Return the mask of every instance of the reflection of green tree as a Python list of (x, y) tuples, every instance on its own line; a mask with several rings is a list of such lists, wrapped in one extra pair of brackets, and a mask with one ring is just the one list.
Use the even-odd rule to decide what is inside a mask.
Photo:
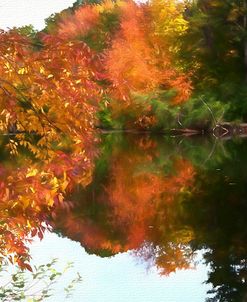
[(211, 293), (216, 295), (210, 301), (245, 301), (247, 292), (246, 288), (247, 274), (247, 229), (246, 225), (247, 205), (247, 186), (246, 157), (247, 145), (243, 142), (233, 146), (231, 141), (224, 146), (228, 149), (228, 157), (220, 162), (216, 162), (214, 168), (208, 169), (200, 169), (191, 198), (184, 203), (186, 210), (187, 220), (195, 232), (195, 239), (192, 246), (197, 249), (204, 248), (208, 249), (204, 256), (206, 263), (210, 264), (211, 268), (207, 282), (212, 283), (213, 287)]

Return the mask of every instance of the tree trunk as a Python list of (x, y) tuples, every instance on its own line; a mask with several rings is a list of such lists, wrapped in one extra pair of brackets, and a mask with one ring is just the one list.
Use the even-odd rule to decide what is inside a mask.
[[(205, 41), (206, 46), (210, 54), (213, 54), (214, 50), (213, 31), (210, 25), (206, 25), (202, 28)], [(210, 6), (208, 2), (211, 2), (207, 0), (208, 1), (202, 1), (200, 7), (201, 9), (205, 14), (206, 15), (210, 13)]]
[(244, 35), (245, 33), (244, 38), (244, 59), (245, 75), (245, 80), (247, 83), (247, 0), (244, 0), (243, 2), (244, 14), (243, 19)]

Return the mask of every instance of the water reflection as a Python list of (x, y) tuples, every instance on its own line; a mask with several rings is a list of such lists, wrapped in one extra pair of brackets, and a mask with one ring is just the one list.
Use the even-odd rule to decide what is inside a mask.
[(28, 267), (28, 250), (24, 241), (37, 234), (42, 239), (43, 230), (47, 228), (61, 235), (81, 243), (88, 253), (106, 257), (131, 250), (132, 255), (144, 261), (148, 267), (156, 266), (162, 275), (167, 275), (181, 269), (187, 269), (195, 265), (195, 255), (198, 250), (206, 251), (203, 256), (210, 269), (207, 281), (213, 285), (213, 289), (208, 296), (209, 301), (246, 301), (247, 257), (247, 231), (246, 220), (247, 208), (246, 191), (247, 173), (245, 168), (247, 147), (247, 141), (224, 141), (201, 138), (186, 139), (182, 138), (153, 137), (142, 135), (107, 134), (102, 136), (97, 158), (93, 165), (92, 158), (85, 161), (85, 154), (73, 154), (57, 152), (49, 162), (42, 163), (33, 161), (24, 157), (11, 164), (7, 161), (1, 165), (1, 254), (13, 261), (16, 260), (23, 268)]
[[(29, 263), (30, 258), (29, 251), (27, 244), (31, 242), (31, 238), (37, 235), (41, 240), (45, 230), (52, 230), (49, 222), (56, 205), (62, 203), (67, 204), (66, 195), (77, 184), (84, 187), (91, 182), (91, 178), (93, 167), (93, 157), (79, 148), (74, 147), (69, 153), (61, 150), (50, 150), (49, 160), (40, 161), (31, 153), (26, 150), (17, 157), (13, 157), (9, 158), (2, 148), (1, 151), (3, 160), (0, 164), (0, 240), (0, 260), (5, 262), (16, 263), (23, 269), (27, 269), (31, 270)], [(5, 146), (4, 140), (1, 146)]]
[(146, 137), (130, 137), (125, 141), (111, 145), (112, 151), (107, 150), (97, 162), (94, 175), (94, 181), (84, 190), (77, 189), (71, 196), (74, 205), (64, 216), (64, 205), (56, 209), (56, 218), (54, 218), (54, 226), (63, 234), (75, 240), (79, 240), (89, 253), (95, 253), (102, 256), (112, 255), (132, 249), (136, 249), (138, 255), (155, 262), (161, 268), (163, 273), (169, 273), (179, 268), (188, 268), (191, 263), (193, 253), (187, 244), (193, 237), (193, 231), (180, 225), (178, 217), (177, 204), (178, 197), (185, 194), (193, 184), (194, 170), (190, 162), (173, 152), (164, 154), (157, 147), (158, 142)]

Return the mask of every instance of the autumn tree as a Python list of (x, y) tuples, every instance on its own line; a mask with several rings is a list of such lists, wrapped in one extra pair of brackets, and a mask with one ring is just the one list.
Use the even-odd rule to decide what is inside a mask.
[[(20, 35), (15, 31), (9, 32), (1, 32), (1, 81), (1, 129), (3, 133), (13, 130), (16, 134), (17, 144), (26, 146), (39, 158), (38, 149), (30, 141), (30, 135), (36, 134), (36, 146), (47, 146), (51, 152), (50, 144), (61, 143), (61, 137), (67, 137), (83, 151), (86, 146), (90, 146), (94, 139), (92, 133), (96, 117), (95, 113), (101, 92), (96, 80), (100, 78), (100, 59), (94, 55), (84, 42), (67, 42), (53, 36), (42, 36), (43, 48), (39, 51), (33, 51), (32, 46), (28, 38)], [(12, 153), (16, 148), (12, 144)]]
[(66, 40), (78, 40), (83, 41), (91, 48), (100, 53), (106, 48), (108, 47), (114, 33), (118, 31), (120, 8), (120, 2), (114, 2), (110, 0), (98, 3), (86, 3), (75, 5), (73, 9), (64, 11), (60, 14), (57, 17), (56, 25), (50, 26), (47, 27), (47, 32), (53, 35), (57, 35)]
[[(167, 97), (166, 101), (173, 105), (185, 102), (189, 97), (191, 93), (191, 86), (189, 80), (181, 70), (177, 69), (173, 63), (173, 53), (168, 49), (171, 48), (171, 35), (177, 31), (171, 29), (176, 24), (176, 29), (181, 31), (185, 30), (186, 23), (181, 14), (177, 13), (177, 19), (173, 22), (164, 24), (165, 17), (161, 15), (158, 6), (163, 4), (152, 3), (145, 5), (139, 5), (129, 1), (122, 5), (120, 19), (120, 29), (112, 40), (111, 47), (107, 51), (106, 64), (107, 78), (110, 82), (110, 94), (114, 101), (113, 104), (114, 110), (120, 110), (120, 114), (125, 111), (133, 111), (137, 115), (136, 122), (141, 124), (144, 116), (150, 117), (150, 125), (155, 122), (152, 117), (152, 99), (161, 99), (161, 94), (170, 90), (175, 92)], [(166, 33), (161, 32), (159, 25), (168, 28)], [(184, 28), (179, 29), (183, 23)], [(171, 3), (165, 3), (168, 7)], [(160, 17), (157, 15), (159, 10)]]
[(176, 63), (176, 55), (180, 45), (174, 41), (187, 29), (185, 20), (182, 14), (184, 7), (174, 1), (154, 1), (144, 5), (134, 3), (133, 1), (121, 2), (104, 1), (98, 4), (83, 4), (70, 12), (62, 13), (55, 25), (50, 31), (52, 35), (58, 35), (61, 39), (83, 41), (92, 49), (98, 53), (102, 59), (103, 75), (100, 82), (103, 92), (101, 103), (101, 111), (109, 110), (114, 118), (133, 116), (125, 127), (147, 127), (156, 124), (152, 101), (155, 100), (167, 103), (173, 106), (187, 101), (191, 93), (192, 87), (188, 76), (183, 72), (183, 68)]

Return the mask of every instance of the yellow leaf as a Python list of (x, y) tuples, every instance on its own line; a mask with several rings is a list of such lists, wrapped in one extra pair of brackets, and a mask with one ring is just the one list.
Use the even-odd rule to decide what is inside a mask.
[(45, 71), (45, 70), (41, 65), (40, 69), (40, 73), (42, 73), (42, 75)]
[(27, 68), (23, 67), (24, 68), (20, 68), (18, 71), (18, 74), (24, 75), (23, 74), (27, 73)]
[(54, 203), (54, 200), (53, 199), (49, 199), (48, 202), (48, 206), (52, 207)]
[(31, 227), (31, 225), (29, 220), (27, 220), (27, 225), (30, 229)]
[(30, 171), (26, 176), (26, 178), (37, 175), (38, 171), (37, 169), (30, 169)]
[(32, 187), (30, 187), (31, 192), (34, 193), (35, 193), (35, 189)]
[(65, 180), (61, 185), (62, 192), (63, 190), (64, 192), (67, 187), (69, 183), (69, 181)]

